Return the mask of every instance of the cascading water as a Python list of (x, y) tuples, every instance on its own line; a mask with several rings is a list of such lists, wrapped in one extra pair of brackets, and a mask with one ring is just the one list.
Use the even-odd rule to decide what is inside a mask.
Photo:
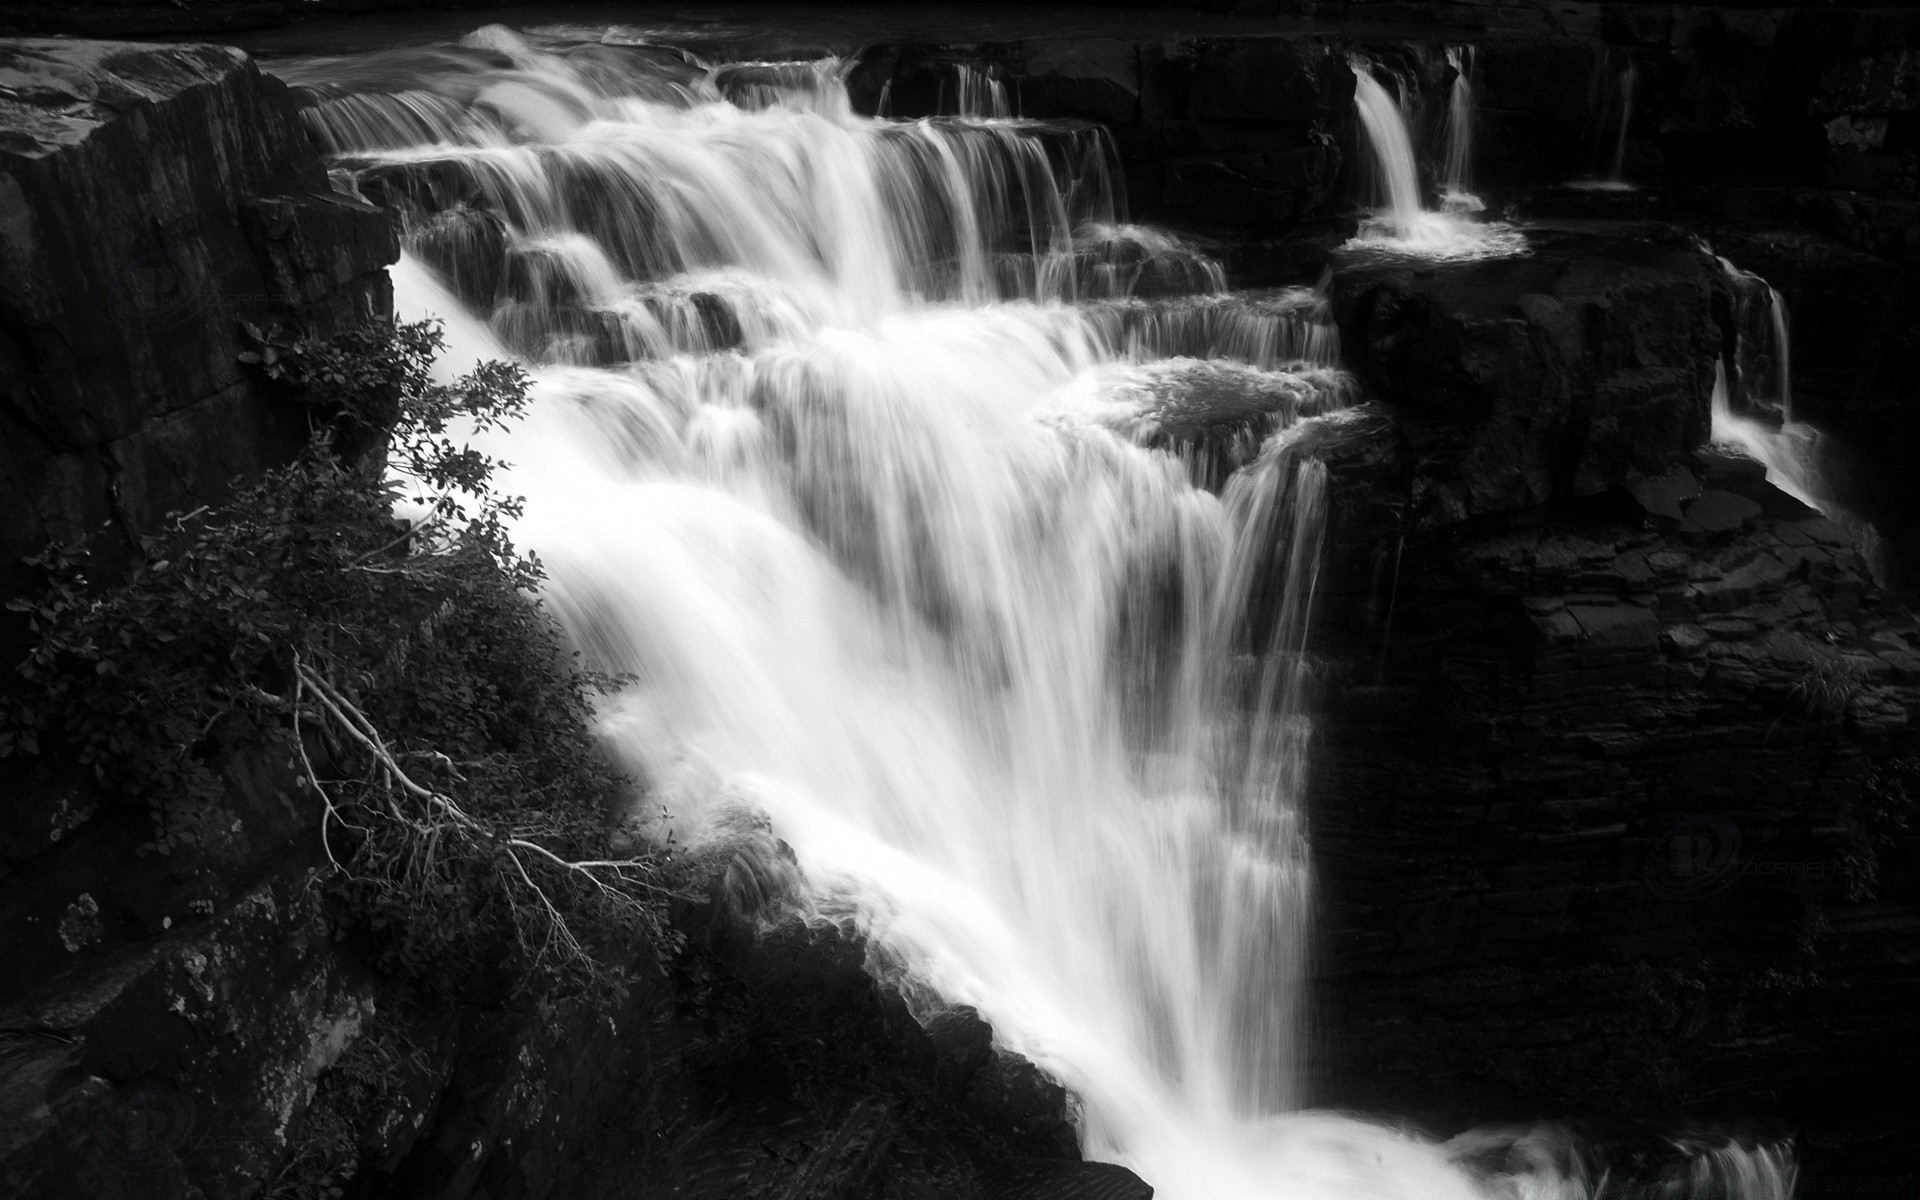
[(1589, 140), (1592, 148), (1590, 162), (1597, 175), (1572, 181), (1568, 186), (1584, 191), (1631, 192), (1637, 188), (1625, 178), (1625, 158), (1637, 90), (1637, 67), (1630, 56), (1617, 74), (1611, 72), (1610, 53), (1596, 65), (1589, 100), (1595, 118)]
[(1713, 442), (1765, 463), (1769, 482), (1812, 507), (1833, 512), (1832, 490), (1820, 477), (1821, 434), (1813, 426), (1793, 420), (1789, 330), (1786, 301), (1767, 281), (1722, 257), (1718, 260), (1734, 288), (1736, 333), (1730, 378), (1726, 362), (1717, 362), (1711, 413)]
[[(1373, 75), (1370, 65), (1357, 57), (1350, 62), (1356, 79), (1355, 104), (1372, 156), (1377, 194), (1385, 196), (1386, 205), (1362, 221), (1357, 236), (1346, 244), (1349, 249), (1371, 249), (1429, 258), (1456, 259), (1505, 256), (1525, 252), (1525, 235), (1509, 224), (1480, 221), (1473, 215), (1483, 207), (1478, 198), (1450, 186), (1455, 177), (1454, 150), (1458, 148), (1460, 177), (1464, 177), (1470, 154), (1472, 92), (1464, 70), (1458, 74), (1449, 107), (1448, 186), (1440, 211), (1424, 207), (1419, 177), (1419, 167), (1403, 108)], [(1456, 120), (1454, 109), (1464, 104), (1466, 112)]]
[(1313, 448), (1348, 418), (1325, 301), (1309, 290), (1226, 296), (1218, 265), (1166, 235), (1126, 225), (1102, 142), (1081, 128), (988, 115), (900, 123), (852, 115), (837, 62), (700, 65), (656, 49), (534, 43), (496, 27), (435, 53), (284, 68), (309, 89), (309, 121), (361, 187), (402, 207), (410, 253), (395, 274), (399, 307), (450, 318), (449, 367), (511, 351), (535, 366), (536, 404), (503, 450), (527, 512), (518, 534), (548, 564), (551, 603), (593, 664), (637, 680), (602, 711), (605, 737), (648, 790), (633, 819), (664, 809), (688, 851), (732, 854), (741, 881), (815, 918), (858, 922), (925, 1007), (966, 1002), (1076, 1094), (1086, 1152), (1129, 1164), (1171, 1200), (1586, 1196), (1593, 1190), (1530, 1133), (1444, 1145), (1343, 1116), (1298, 1111), (1309, 879), (1298, 802), (1306, 761), (1306, 636), (1317, 584), (1328, 484)]
[(1475, 107), (1472, 77), (1474, 50), (1471, 46), (1447, 48), (1447, 59), (1455, 74), (1450, 88), (1445, 135), (1443, 206), (1452, 211), (1479, 211), (1485, 206), (1473, 193), (1472, 166)]
[(1626, 145), (1633, 113), (1637, 80), (1635, 63), (1630, 59), (1619, 77), (1620, 117), (1617, 134), (1614, 142), (1609, 179), (1616, 184), (1624, 183), (1624, 166)]

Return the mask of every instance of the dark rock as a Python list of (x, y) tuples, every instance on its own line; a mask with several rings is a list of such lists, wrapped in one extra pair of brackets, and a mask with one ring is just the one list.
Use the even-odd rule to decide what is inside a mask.
[(507, 257), (505, 223), (496, 213), (458, 204), (423, 219), (409, 230), (406, 248), (440, 273), (456, 296), (483, 312), (490, 311), (499, 293)]
[(1708, 491), (1685, 506), (1685, 519), (1681, 525), (1682, 533), (1713, 537), (1732, 533), (1759, 517), (1762, 511), (1760, 504), (1743, 496), (1724, 491)]
[(962, 1006), (936, 1013), (926, 1020), (925, 1031), (938, 1057), (938, 1081), (943, 1090), (955, 1094), (964, 1093), (973, 1077), (992, 1057), (992, 1029), (971, 1006)]
[[(1874, 1110), (1900, 1111), (1913, 1057), (1886, 1053), (1920, 1035), (1910, 1005), (1920, 841), (1889, 829), (1865, 885), (1852, 832), (1877, 825), (1857, 799), (1905, 775), (1919, 693), (1907, 636), (1913, 618), (1861, 581), (1862, 564), (1837, 527), (1820, 519), (1736, 521), (1707, 557), (1676, 530), (1649, 534), (1640, 505), (1616, 509), (1605, 496), (1430, 529), (1334, 539), (1349, 562), (1322, 617), (1320, 655), (1330, 679), (1317, 712), (1312, 819), (1323, 914), (1325, 1054), (1317, 1069), (1320, 1102), (1407, 1113), (1444, 1128), (1573, 1106), (1608, 1117), (1734, 1103), (1804, 1129), (1824, 1163), (1872, 1161), (1891, 1171), (1908, 1161), (1898, 1141), (1837, 1113), (1832, 1096), (1853, 1093)], [(1819, 563), (1826, 606), (1815, 603), (1800, 573)], [(1680, 993), (1700, 1000), (1678, 1020), (1669, 1006)]]
[(1701, 484), (1684, 466), (1677, 465), (1666, 474), (1656, 477), (1641, 477), (1630, 479), (1625, 487), (1647, 515), (1677, 525), (1683, 518), (1682, 504), (1701, 496)]
[(1597, 606), (1570, 606), (1566, 611), (1578, 624), (1587, 641), (1594, 646), (1621, 648), (1654, 646), (1659, 634), (1659, 623), (1653, 612), (1635, 605)]
[(0, 43), (0, 65), (13, 81), (12, 100), (0, 116), (0, 183), (14, 215), (0, 231), (0, 259), (18, 285), (0, 301), (0, 488), (21, 519), (8, 523), (0, 550), (0, 594), (13, 594), (25, 580), (18, 560), (54, 537), (70, 539), (109, 523), (104, 569), (164, 512), (220, 499), (231, 479), (287, 460), (305, 439), (305, 416), (280, 402), (237, 359), (246, 345), (239, 325), (301, 322), (317, 332), (388, 311), (386, 265), (398, 252), (391, 220), (375, 209), (331, 192), (321, 159), (301, 126), (288, 91), (236, 51), (217, 47), (22, 40)]
[(1078, 1157), (1077, 1138), (1067, 1113), (1067, 1092), (1027, 1060), (1000, 1050), (971, 1078), (964, 1101), (965, 1109), (993, 1128), (1006, 1129), (1014, 1143), (1032, 1157), (1071, 1160)]
[(1211, 489), (1219, 488), (1230, 474), (1256, 456), (1268, 434), (1284, 422), (1342, 407), (1349, 399), (1349, 381), (1338, 371), (1270, 372), (1230, 362), (1183, 360), (1176, 364), (1146, 366), (1140, 386), (1147, 406), (1129, 431), (1142, 444), (1174, 452), (1187, 462), (1196, 482)]
[(1445, 264), (1346, 257), (1331, 284), (1332, 299), (1349, 361), (1369, 389), (1401, 411), (1415, 454), (1434, 466), (1421, 474), (1418, 520), (1434, 523), (1597, 493), (1638, 476), (1660, 477), (1704, 439), (1712, 363), (1721, 341), (1713, 310), (1721, 279), (1711, 259), (1660, 237), (1630, 238), (1624, 230), (1541, 230), (1526, 257)]
[(997, 1200), (1151, 1200), (1155, 1190), (1122, 1166), (1105, 1163), (1060, 1163), (1054, 1159), (1012, 1164), (994, 1182)]
[(1140, 89), (1137, 46), (1121, 39), (1087, 38), (1067, 40), (1032, 40), (1019, 43), (1014, 91), (1019, 113), (1037, 117), (1076, 117), (1100, 122), (1123, 131), (1134, 121)]

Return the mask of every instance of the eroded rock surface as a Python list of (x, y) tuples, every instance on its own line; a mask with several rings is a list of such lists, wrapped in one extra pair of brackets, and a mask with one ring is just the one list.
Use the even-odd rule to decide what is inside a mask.
[(1911, 607), (1877, 589), (1852, 534), (1769, 486), (1758, 463), (1680, 452), (1657, 476), (1632, 470), (1595, 494), (1437, 522), (1419, 502), (1423, 472), (1458, 479), (1458, 462), (1414, 452), (1427, 433), (1382, 404), (1325, 453), (1335, 479), (1340, 584), (1322, 610), (1323, 666), (1311, 818), (1322, 890), (1326, 1101), (1417, 1114), (1443, 1128), (1550, 1112), (1614, 1120), (1683, 1113), (1772, 1119), (1803, 1132), (1813, 1177), (1904, 1169), (1912, 1110), (1905, 1088), (1920, 1030), (1909, 999), (1920, 984), (1920, 844), (1912, 829), (1920, 628)]
[(1725, 282), (1713, 261), (1671, 230), (1599, 226), (1531, 230), (1532, 251), (1524, 256), (1457, 263), (1366, 257), (1358, 251), (1343, 259), (1330, 288), (1348, 362), (1376, 396), (1392, 406), (1404, 432), (1405, 452), (1417, 461), (1412, 520), (1423, 529), (1602, 491), (1636, 472), (1658, 475), (1676, 457), (1705, 440), (1714, 363), (1721, 353)]
[(0, 532), (0, 594), (14, 595), (27, 577), (19, 560), (55, 538), (69, 540), (110, 527), (96, 542), (108, 561), (170, 512), (221, 499), (230, 480), (287, 460), (305, 439), (305, 416), (274, 396), (236, 357), (247, 345), (240, 324), (302, 323), (318, 332), (389, 311), (385, 266), (397, 256), (396, 232), (385, 213), (330, 191), (319, 153), (305, 134), (285, 87), (230, 48), (22, 39), (0, 43), (0, 264), (11, 283), (0, 299), (0, 500), (13, 515)]

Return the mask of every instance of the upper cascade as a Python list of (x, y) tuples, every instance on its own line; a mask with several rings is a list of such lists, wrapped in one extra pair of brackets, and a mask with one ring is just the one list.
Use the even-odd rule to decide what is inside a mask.
[[(516, 33), (495, 25), (449, 47), (286, 65), (346, 186), (401, 210), (409, 253), (396, 277), (400, 309), (450, 322), (451, 362), (511, 353), (534, 368), (530, 416), (494, 446), (525, 511), (515, 533), (547, 566), (546, 598), (591, 666), (628, 682), (598, 713), (606, 741), (643, 789), (625, 819), (751, 874), (765, 909), (860, 926), (927, 1013), (960, 1002), (1075, 1094), (1084, 1152), (1131, 1166), (1169, 1200), (1466, 1200), (1598, 1192), (1538, 1131), (1447, 1145), (1342, 1115), (1302, 1112), (1311, 878), (1300, 806), (1311, 736), (1309, 643), (1332, 496), (1320, 448), (1352, 425), (1356, 398), (1321, 290), (1236, 293), (1205, 247), (1129, 221), (1110, 140), (1096, 125), (1022, 118), (991, 75), (958, 70), (942, 116), (906, 121), (854, 113), (842, 59), (710, 63), (669, 47)], [(1443, 215), (1423, 211), (1399, 110), (1363, 73), (1362, 109), (1390, 175), (1394, 236), (1417, 245)], [(1476, 226), (1448, 244), (1493, 247), (1500, 226)]]
[(1420, 179), (1420, 166), (1403, 106), (1374, 75), (1372, 64), (1357, 56), (1350, 61), (1356, 83), (1355, 104), (1371, 154), (1374, 191), (1385, 203), (1362, 221), (1358, 235), (1347, 243), (1348, 249), (1367, 249), (1411, 256), (1447, 260), (1498, 257), (1526, 252), (1526, 236), (1510, 224), (1478, 219), (1484, 203), (1465, 188), (1471, 177), (1473, 106), (1470, 51), (1449, 51), (1456, 72), (1449, 99), (1440, 208), (1427, 207)]

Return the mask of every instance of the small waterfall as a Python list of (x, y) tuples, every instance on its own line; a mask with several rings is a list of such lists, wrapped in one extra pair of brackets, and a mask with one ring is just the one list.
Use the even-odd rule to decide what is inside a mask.
[(1015, 115), (1003, 80), (972, 64), (961, 63), (954, 66), (951, 107), (948, 100), (948, 88), (943, 80), (940, 111), (962, 116), (989, 120), (1010, 118)]
[[(1348, 248), (1382, 250), (1423, 257), (1452, 259), (1503, 256), (1525, 252), (1525, 236), (1510, 224), (1477, 221), (1472, 214), (1481, 207), (1478, 198), (1462, 193), (1439, 212), (1423, 206), (1418, 164), (1402, 105), (1374, 78), (1370, 65), (1357, 57), (1350, 61), (1356, 80), (1355, 103), (1372, 156), (1376, 194), (1385, 195), (1387, 205), (1362, 222), (1358, 236), (1348, 243)], [(1449, 109), (1449, 156), (1456, 144), (1461, 147), (1461, 169), (1464, 173), (1470, 152), (1471, 88), (1463, 71), (1456, 79), (1454, 102), (1468, 106), (1457, 126), (1460, 131), (1457, 144), (1451, 135), (1456, 126), (1452, 103)]]
[(1791, 360), (1791, 341), (1787, 303), (1778, 290), (1769, 286), (1769, 310), (1772, 329), (1778, 397), (1783, 421), (1791, 423), (1793, 419), (1793, 402)]
[(1473, 192), (1472, 165), (1475, 103), (1472, 79), (1474, 47), (1448, 47), (1447, 58), (1455, 73), (1450, 89), (1445, 136), (1443, 206), (1451, 211), (1480, 211), (1484, 206)]
[(1767, 281), (1720, 256), (1719, 263), (1733, 286), (1735, 339), (1730, 355), (1717, 362), (1711, 412), (1713, 442), (1764, 463), (1770, 483), (1812, 507), (1838, 516), (1831, 487), (1820, 477), (1821, 436), (1815, 427), (1793, 420), (1790, 343), (1786, 301)]
[(1614, 142), (1610, 173), (1608, 177), (1613, 183), (1624, 183), (1624, 166), (1626, 146), (1634, 108), (1637, 78), (1636, 66), (1630, 57), (1619, 77), (1620, 117), (1617, 135)]
[[(280, 66), (306, 92), (308, 121), (358, 187), (403, 212), (407, 252), (395, 274), (397, 308), (449, 318), (449, 371), (475, 356), (519, 355), (536, 379), (529, 418), (488, 446), (514, 464), (504, 486), (526, 499), (517, 535), (549, 568), (548, 601), (592, 666), (633, 680), (599, 712), (602, 734), (644, 790), (629, 816), (696, 855), (733, 855), (787, 911), (860, 927), (923, 1014), (964, 1002), (1075, 1094), (1085, 1152), (1134, 1167), (1167, 1200), (1503, 1200), (1559, 1185), (1548, 1167), (1489, 1167), (1472, 1154), (1345, 1115), (1300, 1111), (1311, 884), (1299, 798), (1308, 768), (1311, 627), (1332, 496), (1319, 451), (1354, 418), (1325, 294), (1307, 288), (1236, 296), (1201, 248), (1127, 222), (1107, 141), (1083, 126), (995, 116), (991, 89), (970, 114), (901, 122), (853, 115), (840, 60), (708, 64), (661, 48), (532, 39), (490, 26), (457, 48)], [(1377, 144), (1407, 144), (1391, 99)]]
[(1356, 82), (1356, 105), (1373, 157), (1377, 193), (1386, 196), (1386, 207), (1379, 216), (1396, 237), (1412, 240), (1420, 231), (1423, 212), (1415, 157), (1408, 128), (1399, 104), (1360, 62), (1353, 65)]
[(1623, 67), (1614, 73), (1612, 51), (1595, 63), (1589, 91), (1589, 105), (1593, 120), (1587, 138), (1589, 177), (1571, 181), (1568, 187), (1591, 192), (1629, 192), (1637, 190), (1625, 177), (1625, 158), (1637, 92), (1637, 66), (1629, 54)]

